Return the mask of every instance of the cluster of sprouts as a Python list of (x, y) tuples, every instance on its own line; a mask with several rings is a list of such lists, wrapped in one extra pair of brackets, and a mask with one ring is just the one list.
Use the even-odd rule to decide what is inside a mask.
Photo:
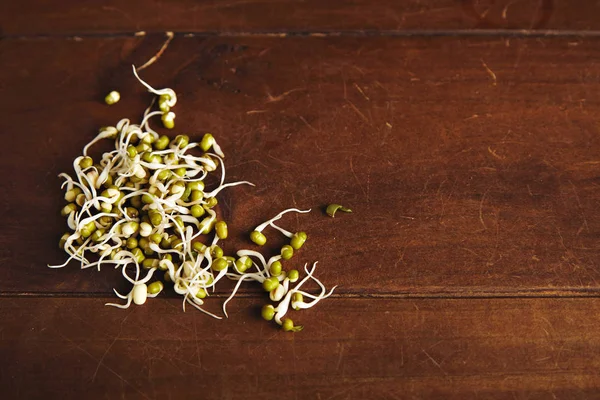
[[(151, 119), (159, 116), (166, 128), (173, 129), (175, 115), (172, 110), (177, 101), (176, 93), (170, 88), (156, 90), (139, 77), (134, 66), (134, 75), (149, 91), (158, 97), (158, 110), (152, 110), (153, 103), (145, 112), (139, 125), (123, 118), (114, 126), (104, 127), (73, 162), (74, 176), (62, 172), (66, 204), (61, 211), (70, 230), (61, 237), (60, 246), (69, 256), (65, 263), (49, 267), (59, 269), (75, 259), (83, 269), (110, 266), (121, 270), (121, 275), (133, 286), (127, 294), (115, 293), (123, 302), (106, 304), (120, 308), (127, 308), (132, 304), (143, 305), (149, 297), (156, 297), (168, 283), (183, 300), (183, 307), (188, 304), (218, 319), (222, 317), (206, 310), (203, 306), (219, 281), (226, 278), (237, 282), (231, 294), (222, 305), (223, 315), (227, 316), (227, 305), (233, 298), (244, 281), (255, 281), (262, 285), (273, 303), (262, 307), (262, 318), (273, 320), (287, 331), (298, 331), (303, 328), (285, 317), (290, 307), (294, 310), (309, 308), (330, 295), (335, 288), (328, 291), (314, 275), (316, 261), (311, 268), (304, 266), (304, 278), (297, 269), (284, 270), (282, 262), (290, 259), (308, 238), (305, 232), (292, 233), (274, 224), (288, 212), (305, 213), (311, 210), (288, 209), (256, 227), (249, 239), (260, 247), (266, 243), (265, 228), (271, 227), (290, 239), (289, 244), (283, 246), (279, 254), (266, 259), (259, 251), (239, 249), (234, 256), (225, 255), (218, 242), (228, 238), (228, 225), (219, 215), (217, 195), (225, 188), (245, 184), (255, 186), (247, 181), (226, 183), (224, 153), (212, 135), (207, 132), (199, 142), (193, 142), (187, 135), (178, 135), (171, 139), (165, 135), (160, 135), (150, 127)], [(104, 139), (114, 140), (115, 149), (105, 153), (95, 161), (89, 154), (90, 147)], [(311, 279), (320, 287), (320, 293), (312, 294), (301, 289)], [(209, 173), (217, 176), (218, 185), (210, 189), (204, 186)], [(105, 100), (109, 104), (117, 103), (121, 95), (112, 91)]]

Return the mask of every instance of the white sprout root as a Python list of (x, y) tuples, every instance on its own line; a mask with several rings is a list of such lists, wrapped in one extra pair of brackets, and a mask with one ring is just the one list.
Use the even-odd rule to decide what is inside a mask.
[[(316, 261), (310, 270), (305, 267), (306, 276), (300, 281), (296, 270), (282, 271), (280, 265), (285, 253), (267, 258), (255, 250), (238, 250), (237, 257), (226, 257), (217, 242), (226, 238), (226, 225), (214, 208), (218, 203), (216, 197), (222, 190), (244, 184), (254, 186), (248, 181), (226, 182), (224, 155), (221, 148), (211, 134), (205, 134), (200, 143), (195, 143), (183, 134), (172, 139), (160, 135), (149, 126), (152, 118), (166, 115), (178, 100), (173, 89), (155, 89), (140, 78), (134, 66), (133, 73), (143, 86), (159, 98), (159, 111), (152, 111), (155, 98), (138, 125), (125, 118), (113, 126), (103, 128), (83, 149), (83, 156), (77, 157), (73, 164), (75, 176), (63, 173), (58, 176), (64, 179), (65, 199), (68, 203), (61, 212), (66, 217), (70, 231), (63, 235), (59, 244), (69, 256), (65, 263), (48, 267), (61, 268), (76, 259), (82, 268), (109, 266), (121, 269), (121, 275), (133, 286), (126, 296), (114, 291), (123, 304), (106, 303), (117, 308), (127, 308), (132, 304), (143, 305), (148, 298), (156, 297), (164, 287), (162, 281), (172, 284), (175, 292), (182, 296), (184, 311), (186, 303), (217, 319), (223, 318), (203, 308), (205, 302), (218, 283), (225, 278), (238, 282), (222, 305), (223, 315), (228, 318), (227, 306), (244, 282), (256, 282), (264, 286), (275, 303), (273, 319), (286, 330), (298, 331), (302, 327), (293, 327), (290, 320), (282, 321), (290, 306), (296, 310), (312, 307), (332, 294), (314, 275)], [(304, 213), (311, 211), (292, 208), (283, 211), (271, 219), (259, 225), (255, 230), (260, 231), (269, 226), (299, 244), (296, 249), (306, 240), (306, 233), (298, 243), (298, 236), (274, 224), (289, 212)], [(104, 153), (95, 161), (87, 154), (93, 145), (105, 139), (114, 141), (115, 149)], [(321, 289), (317, 295), (300, 290), (308, 280), (313, 280)], [(205, 188), (205, 178), (213, 173), (219, 174), (217, 187)], [(135, 267), (135, 276), (131, 277), (127, 272), (130, 267)], [(158, 58), (171, 39), (172, 34), (155, 58)], [(272, 268), (277, 262), (279, 269)]]

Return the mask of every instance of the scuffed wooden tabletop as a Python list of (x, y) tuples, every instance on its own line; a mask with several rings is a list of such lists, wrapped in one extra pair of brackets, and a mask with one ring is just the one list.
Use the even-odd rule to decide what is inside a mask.
[[(4, 399), (63, 398), (110, 399), (271, 399), (591, 399), (600, 391), (599, 213), (600, 187), (600, 7), (596, 1), (358, 1), (148, 1), (112, 2), (64, 1), (54, 4), (31, 0), (0, 3), (0, 82), (2, 147), (0, 193), (3, 227), (0, 233), (0, 390)], [(169, 293), (125, 311), (104, 307), (114, 288), (125, 288), (118, 270), (82, 271), (75, 264), (55, 271), (45, 266), (65, 259), (56, 244), (66, 225), (58, 212), (64, 202), (57, 174), (66, 170), (99, 128), (125, 116), (138, 119), (151, 99), (131, 74), (131, 65), (143, 63), (161, 47), (167, 30), (176, 35), (159, 61), (144, 70), (144, 78), (159, 87), (170, 86), (178, 93), (177, 128), (197, 139), (211, 131), (225, 149), (229, 178), (249, 180), (257, 187), (236, 187), (219, 195), (220, 209), (230, 222), (232, 248), (247, 243), (246, 232), (285, 207), (315, 208), (313, 214), (285, 219), (292, 228), (305, 230), (311, 236), (294, 263), (319, 261), (318, 274), (326, 286), (340, 285), (332, 297), (297, 316), (307, 328), (298, 334), (284, 333), (259, 318), (265, 295), (249, 284), (230, 305), (230, 319), (218, 321), (191, 310), (181, 311), (181, 301)], [(319, 210), (332, 201), (349, 205), (354, 212), (331, 219)], [(110, 108), (102, 104), (102, 97), (113, 88), (122, 92), (122, 101)], [(226, 285), (211, 298), (211, 307), (218, 312), (231, 287)]]

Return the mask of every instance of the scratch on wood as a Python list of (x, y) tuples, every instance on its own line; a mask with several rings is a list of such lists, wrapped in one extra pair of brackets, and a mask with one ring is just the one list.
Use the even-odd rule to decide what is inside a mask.
[(353, 166), (353, 156), (351, 156), (350, 159), (350, 167), (351, 171), (363, 193), (367, 199), (368, 201), (368, 194), (365, 190), (362, 184), (362, 183), (355, 172)]
[(578, 230), (577, 235), (579, 235), (584, 227), (588, 231), (586, 232), (590, 232), (590, 231), (585, 214), (583, 210), (583, 207), (579, 198), (577, 190), (575, 186), (571, 180), (568, 181), (572, 188), (574, 193), (575, 197), (581, 216), (583, 220), (583, 224), (581, 228)]
[(436, 366), (446, 375), (448, 374), (443, 370), (443, 369), (439, 363), (432, 357), (423, 349), (422, 348), (422, 352), (430, 359), (432, 363)]
[(319, 132), (302, 116), (299, 116), (299, 119), (309, 128), (315, 132)]
[(503, 157), (499, 155), (492, 149), (491, 150), (491, 146), (488, 146), (488, 152), (494, 157), (500, 160), (503, 160), (507, 157)]
[(347, 98), (346, 100), (358, 115), (366, 122), (370, 124), (370, 122), (368, 118), (349, 100)]
[(483, 205), (486, 196), (489, 191), (489, 188), (483, 195), (481, 201), (480, 200), (479, 214), (479, 218), (484, 230), (487, 230), (487, 227), (484, 220), (483, 215)]
[(354, 83), (354, 87), (358, 90), (367, 101), (370, 101), (370, 99), (364, 92), (357, 83)]
[(247, 111), (246, 114), (249, 115), (255, 114), (264, 113), (268, 112), (268, 110), (249, 110), (251, 111)]
[(268, 97), (267, 102), (275, 102), (283, 100), (285, 97), (294, 92), (307, 90), (303, 88), (295, 88), (290, 90), (289, 90), (277, 96), (272, 96), (267, 90), (267, 95)]
[(482, 58), (481, 60), (480, 60), (483, 66), (486, 71), (490, 76), (492, 80), (492, 85), (495, 86), (496, 86), (497, 82), (497, 78), (495, 73), (491, 70), (483, 60)]
[(514, 0), (506, 4), (506, 5), (503, 9), (501, 15), (502, 19), (506, 20), (507, 18), (507, 16), (508, 8), (519, 1), (520, 0)]
[[(145, 393), (141, 391), (127, 380), (111, 368), (103, 364), (103, 365), (108, 371), (112, 373), (117, 377), (124, 383), (132, 388), (146, 399), (150, 399)], [(88, 356), (95, 361), (98, 362), (99, 360), (94, 356), (75, 342), (58, 331), (55, 331), (60, 337), (72, 344), (76, 348)]]
[(343, 357), (344, 347), (344, 343), (341, 343), (340, 349), (336, 366), (336, 371), (339, 371), (340, 369), (341, 364)]

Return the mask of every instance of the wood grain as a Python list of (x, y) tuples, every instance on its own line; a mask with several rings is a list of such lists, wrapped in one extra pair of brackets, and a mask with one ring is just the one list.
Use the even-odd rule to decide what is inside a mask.
[[(598, 295), (599, 217), (597, 209), (600, 193), (598, 176), (600, 75), (593, 61), (598, 55), (598, 39), (387, 38), (177, 38), (159, 62), (145, 71), (143, 76), (157, 86), (169, 85), (179, 93), (177, 128), (197, 138), (208, 130), (218, 137), (226, 151), (230, 180), (247, 179), (257, 184), (256, 188), (237, 187), (220, 198), (222, 212), (230, 220), (233, 237), (229, 250), (250, 245), (244, 234), (280, 210), (293, 206), (316, 209), (311, 215), (284, 219), (289, 228), (306, 230), (311, 238), (290, 267), (321, 259), (320, 274), (328, 285), (340, 284), (340, 293), (431, 296)], [(55, 243), (66, 226), (58, 214), (62, 202), (57, 173), (70, 169), (70, 163), (99, 126), (116, 123), (123, 116), (138, 118), (150, 99), (130, 74), (130, 63), (142, 64), (161, 44), (161, 37), (70, 40), (58, 39), (1, 42), (0, 67), (3, 79), (0, 97), (6, 99), (0, 131), (7, 132), (0, 162), (3, 173), (14, 178), (0, 181), (2, 216), (0, 290), (4, 292), (108, 293), (119, 279), (114, 271), (78, 271), (75, 265), (62, 270), (48, 270), (44, 265), (64, 259)], [(328, 218), (319, 209), (330, 202), (341, 202), (353, 208), (354, 214)], [(123, 101), (113, 108), (99, 102), (112, 88), (123, 92)]]
[(593, 0), (578, 0), (576, 6), (568, 0), (416, 0), (404, 1), (382, 0), (374, 4), (370, 0), (301, 1), (286, 0), (225, 2), (213, 0), (187, 0), (167, 1), (163, 0), (107, 1), (102, 2), (69, 0), (48, 4), (33, 0), (25, 0), (18, 2), (5, 1), (0, 4), (0, 31), (5, 35), (60, 35), (109, 34), (140, 31), (153, 32), (171, 30), (182, 32), (209, 32), (213, 34), (252, 32), (308, 33), (315, 32), (365, 31), (375, 34), (385, 31), (433, 31), (479, 29), (559, 30), (582, 31), (599, 30), (600, 24), (596, 16), (600, 10), (598, 3)]
[(179, 301), (155, 299), (144, 306), (123, 311), (102, 306), (104, 299), (21, 299), (0, 299), (0, 314), (4, 316), (0, 338), (0, 382), (5, 398), (84, 398), (94, 399), (125, 398), (129, 399), (180, 398), (197, 394), (204, 399), (289, 398), (405, 399), (414, 398), (462, 399), (467, 398), (504, 399), (520, 398), (539, 399), (553, 398), (590, 399), (600, 388), (598, 357), (589, 357), (600, 350), (600, 301), (587, 299), (400, 300), (330, 299), (314, 309), (293, 315), (307, 325), (305, 331), (293, 336), (277, 330), (256, 316), (257, 299), (243, 299), (234, 304), (230, 320), (217, 321), (195, 312), (181, 313)]

